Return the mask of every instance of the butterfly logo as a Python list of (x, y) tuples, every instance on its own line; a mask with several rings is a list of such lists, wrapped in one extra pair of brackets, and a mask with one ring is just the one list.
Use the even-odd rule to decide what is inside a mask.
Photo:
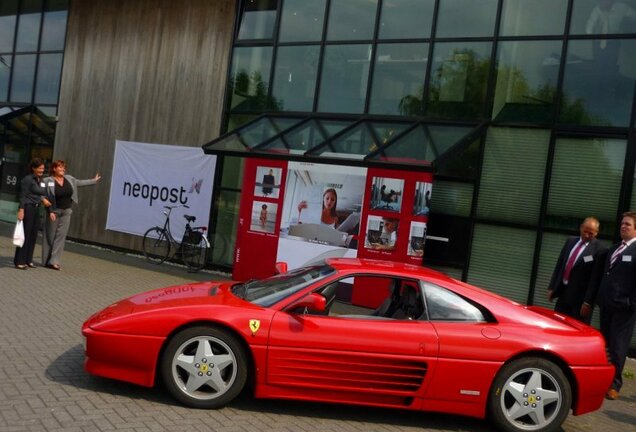
[(192, 184), (190, 188), (188, 193), (193, 193), (195, 190), (198, 195), (200, 192), (201, 187), (203, 180), (204, 179), (199, 179), (198, 181), (193, 178), (192, 180)]

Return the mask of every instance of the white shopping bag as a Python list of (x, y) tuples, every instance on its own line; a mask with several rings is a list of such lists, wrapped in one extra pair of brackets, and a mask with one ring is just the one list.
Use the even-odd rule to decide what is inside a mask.
[(15, 227), (13, 235), (13, 244), (18, 247), (22, 247), (24, 245), (25, 237), (23, 225), (23, 222), (20, 220), (18, 220)]

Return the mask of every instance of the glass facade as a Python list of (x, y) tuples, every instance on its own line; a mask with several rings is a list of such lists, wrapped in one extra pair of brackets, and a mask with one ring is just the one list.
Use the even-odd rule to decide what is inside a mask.
[[(524, 303), (544, 304), (548, 278), (566, 236), (575, 235), (582, 218), (593, 214), (601, 220), (601, 240), (610, 244), (618, 238), (617, 220), (622, 212), (636, 206), (634, 99), (636, 75), (636, 0), (624, 0), (608, 14), (597, 0), (321, 0), (282, 0), (267, 11), (277, 16), (271, 35), (244, 43), (238, 30), (233, 49), (233, 65), (242, 59), (246, 50), (271, 50), (271, 55), (261, 56), (251, 70), (262, 70), (264, 99), (272, 98), (268, 109), (244, 110), (229, 99), (225, 115), (227, 131), (264, 113), (291, 111), (296, 115), (329, 115), (330, 120), (353, 123), (362, 117), (380, 127), (384, 121), (408, 118), (423, 121), (422, 125), (404, 132), (391, 151), (396, 157), (412, 156), (437, 162), (428, 233), (449, 239), (449, 243), (426, 242), (426, 264)], [(340, 151), (367, 154), (371, 137), (363, 127), (347, 132), (347, 138), (332, 144)], [(309, 148), (314, 119), (286, 136), (285, 147), (303, 153)], [(464, 138), (455, 138), (463, 126), (479, 132)], [(239, 200), (240, 185), (224, 188)], [(272, 149), (283, 149), (283, 142), (275, 140), (267, 144)], [(436, 121), (451, 126), (439, 131), (435, 127)], [(242, 26), (248, 10), (236, 21)]]
[(318, 101), (318, 112), (364, 113), (371, 52), (371, 44), (353, 44), (351, 45), (330, 45), (325, 48), (320, 90)]
[(302, 45), (300, 46), (283, 46), (278, 50), (273, 82), (272, 96), (280, 110), (287, 111), (312, 111), (318, 70), (319, 47), (314, 45)]
[(424, 88), (424, 79), (428, 56), (428, 43), (386, 43), (377, 45), (373, 77), (374, 77), (370, 95), (369, 112), (375, 114), (400, 115), (408, 111), (408, 100), (421, 100)]
[(498, 48), (492, 118), (501, 121), (512, 121), (545, 124), (551, 123), (554, 116), (559, 67), (561, 58), (562, 41), (527, 41), (503, 41), (499, 43)]
[(13, 204), (16, 198), (15, 180), (22, 176), (28, 161), (35, 156), (48, 160), (52, 159), (63, 57), (69, 0), (1, 0), (0, 5), (0, 158), (3, 162), (0, 166), (0, 200)]
[(636, 53), (636, 39), (587, 39), (570, 41), (567, 52), (561, 109), (560, 122), (581, 125), (608, 126), (627, 127), (631, 121), (636, 64), (634, 60)]

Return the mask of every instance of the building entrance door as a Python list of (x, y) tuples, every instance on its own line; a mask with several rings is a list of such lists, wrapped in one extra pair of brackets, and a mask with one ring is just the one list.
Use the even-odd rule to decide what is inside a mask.
[(37, 156), (42, 159), (48, 164), (52, 159), (55, 130), (55, 119), (33, 106), (0, 106), (0, 220), (14, 221), (18, 198), (20, 180), (27, 172), (28, 161)]

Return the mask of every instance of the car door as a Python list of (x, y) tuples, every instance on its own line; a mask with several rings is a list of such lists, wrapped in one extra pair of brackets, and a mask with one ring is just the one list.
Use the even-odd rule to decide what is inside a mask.
[[(407, 283), (419, 288), (418, 283), (398, 278), (384, 278), (373, 275), (358, 275), (336, 281), (318, 290), (326, 292), (337, 286), (335, 298), (327, 298), (330, 309), (328, 315), (318, 315), (296, 310), (285, 310), (277, 312), (271, 325), (269, 339), (267, 375), (267, 384), (295, 392), (296, 397), (315, 398), (332, 401), (355, 401), (398, 406), (409, 406), (416, 400), (436, 364), (438, 351), (438, 338), (432, 325), (425, 319), (393, 318), (373, 315), (392, 294), (386, 285), (394, 283), (397, 290)], [(364, 291), (377, 300), (371, 305), (364, 301)], [(383, 288), (387, 294), (383, 297), (377, 295)], [(354, 312), (350, 313), (334, 313), (339, 303), (340, 312)], [(420, 290), (419, 301), (423, 298)]]
[(438, 400), (448, 403), (460, 403), (479, 411), (486, 402), (490, 386), (505, 357), (507, 350), (502, 350), (501, 334), (497, 323), (489, 318), (486, 310), (462, 297), (451, 290), (426, 281), (423, 285), (428, 316), (438, 335), (440, 344), (439, 357), (435, 374), (432, 378), (425, 394), (425, 406), (429, 401)]

